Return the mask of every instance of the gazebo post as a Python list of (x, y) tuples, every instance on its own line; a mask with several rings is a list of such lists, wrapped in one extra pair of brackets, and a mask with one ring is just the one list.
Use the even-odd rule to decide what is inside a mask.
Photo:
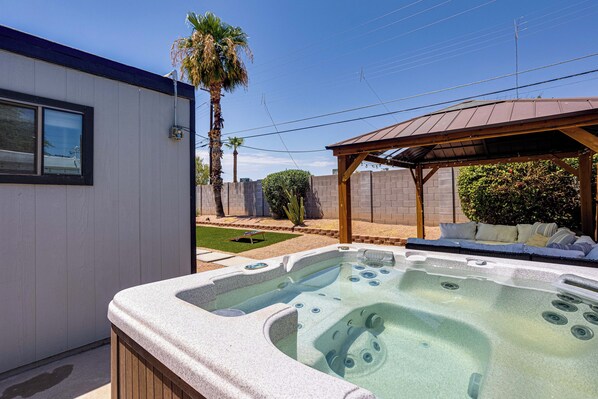
[(415, 169), (415, 175), (416, 197), (417, 238), (425, 238), (425, 227), (424, 223), (425, 221), (424, 198), (424, 184), (423, 169), (421, 165), (417, 165)]
[(579, 181), (582, 229), (583, 233), (591, 236), (595, 234), (593, 209), (592, 190), (592, 157), (593, 153), (591, 151), (587, 151), (579, 155)]
[(338, 155), (338, 189), (339, 211), (339, 243), (352, 243), (352, 227), (351, 204), (351, 191), (350, 178), (343, 178), (351, 163), (350, 155)]

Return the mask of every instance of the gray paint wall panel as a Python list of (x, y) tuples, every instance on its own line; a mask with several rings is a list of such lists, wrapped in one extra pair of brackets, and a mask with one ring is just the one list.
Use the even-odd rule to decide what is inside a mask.
[[(173, 123), (172, 96), (0, 51), (0, 88), (71, 102), (94, 107), (94, 186), (60, 186), (0, 184), (0, 338), (0, 373), (5, 371), (109, 336), (109, 324), (106, 317), (108, 303), (119, 290), (138, 284), (186, 274), (191, 270), (189, 227), (189, 137), (178, 143), (167, 138), (168, 129)], [(189, 128), (189, 100), (179, 99), (179, 124)]]

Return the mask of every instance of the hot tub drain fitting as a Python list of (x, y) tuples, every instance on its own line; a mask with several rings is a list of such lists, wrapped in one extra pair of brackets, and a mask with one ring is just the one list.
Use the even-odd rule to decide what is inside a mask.
[(573, 304), (578, 304), (582, 302), (581, 299), (580, 299), (573, 295), (560, 293), (561, 294), (557, 294), (557, 297), (562, 300)]
[(455, 283), (449, 282), (442, 282), (441, 285), (442, 288), (449, 290), (455, 290), (459, 289), (459, 285)]
[(591, 312), (587, 312), (583, 315), (585, 319), (585, 320), (592, 324), (597, 325), (598, 325), (598, 314), (596, 313)]
[(574, 305), (561, 300), (554, 300), (553, 302), (552, 300), (552, 305), (556, 308), (562, 311), (569, 312), (574, 312), (578, 310), (577, 306)]
[(548, 311), (546, 311), (542, 313), (542, 317), (548, 322), (552, 324), (559, 325), (564, 325), (568, 323), (568, 321), (566, 317), (554, 312)]
[(594, 337), (593, 331), (589, 328), (585, 326), (580, 325), (576, 325), (571, 328), (571, 330), (572, 334), (577, 338), (581, 340), (589, 340)]

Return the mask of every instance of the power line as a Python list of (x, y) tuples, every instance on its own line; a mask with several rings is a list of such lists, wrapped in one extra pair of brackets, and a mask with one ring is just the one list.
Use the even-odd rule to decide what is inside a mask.
[[(279, 133), (278, 136), (287, 153), (297, 169), (299, 169), (299, 167), (295, 161), (291, 153), (285, 143), (281, 135)], [(263, 104), (266, 111), (277, 133), (278, 133), (278, 128), (275, 123), (269, 110), (266, 102), (265, 95), (263, 97)]]
[[(389, 115), (413, 111), (443, 105), (474, 99), (480, 97), (494, 95), (515, 90), (516, 86), (511, 88), (503, 89), (485, 93), (469, 96), (459, 98), (420, 106), (402, 109), (394, 111), (376, 114), (360, 117), (325, 123), (314, 125), (284, 130), (280, 131), (264, 133), (251, 135), (240, 137), (246, 139), (251, 138), (260, 137), (305, 130), (353, 122), (366, 119), (376, 118)], [(590, 74), (598, 72), (598, 69), (597, 69), (587, 71), (546, 80), (519, 86), (520, 89), (541, 85), (571, 78)]]
[[(579, 6), (591, 0), (586, 0), (560, 8), (558, 10), (550, 12), (531, 18), (526, 18), (524, 25), (532, 21), (540, 20), (553, 14), (560, 13), (554, 20), (561, 19), (569, 15), (562, 15), (563, 10), (564, 11), (571, 8), (575, 8), (573, 14), (577, 13), (596, 6), (596, 4), (591, 5), (583, 9), (579, 9)], [(468, 33), (443, 42), (439, 42), (432, 45), (417, 49), (422, 50), (432, 48), (457, 39), (473, 35), (478, 32), (482, 32), (491, 30), (504, 24), (498, 24), (489, 28), (485, 28), (478, 31)], [(431, 50), (424, 52), (420, 52), (419, 56), (440, 50), (444, 50), (448, 47), (452, 47), (461, 44), (458, 42), (443, 46), (442, 49)], [(379, 62), (370, 64), (370, 67), (378, 64), (379, 66), (372, 68), (376, 69), (384, 66), (385, 65), (398, 63), (395, 61), (393, 62)], [(352, 78), (344, 79), (345, 82), (352, 82), (357, 73), (353, 72), (348, 74), (338, 76), (336, 77), (353, 76)], [(338, 86), (338, 84), (333, 81), (339, 79), (332, 79), (334, 80), (329, 80), (327, 84), (317, 86), (320, 88), (328, 86)], [(463, 43), (478, 39), (482, 37), (491, 35), (493, 32), (462, 41)], [(462, 53), (463, 54), (471, 53), (477, 51), (494, 46), (490, 45), (481, 48), (467, 51)], [(453, 58), (460, 54), (455, 54), (455, 55), (423, 64), (424, 65), (428, 65), (434, 62), (441, 61), (444, 59)], [(512, 24), (511, 28), (505, 27), (493, 33), (498, 33), (507, 30), (512, 32)], [(399, 62), (403, 62), (407, 59), (416, 57), (417, 56), (412, 56), (405, 58), (402, 55)], [(572, 21), (564, 21), (564, 22), (548, 27), (550, 28), (567, 23)], [(373, 79), (382, 77), (388, 74), (382, 74), (377, 76), (369, 76)], [(545, 25), (553, 20), (539, 23), (539, 25)], [(407, 69), (402, 69), (398, 71), (389, 73), (389, 74), (401, 72)], [(284, 90), (288, 93), (289, 90), (287, 86)], [(529, 14), (530, 16), (538, 13), (534, 12)], [(279, 90), (274, 90), (269, 93), (281, 91)], [(501, 44), (504, 42), (499, 42), (493, 45)], [(398, 57), (392, 57), (389, 59), (395, 59)], [(546, 9), (555, 8), (553, 7), (547, 7)], [(301, 89), (306, 87), (302, 84)], [(405, 54), (415, 53), (413, 51)], [(239, 100), (244, 100), (240, 98), (236, 98)], [(469, 45), (466, 47), (470, 47), (473, 45)], [(582, 16), (587, 16), (587, 13)], [(546, 30), (545, 28), (540, 31)], [(537, 31), (532, 34), (538, 33)], [(412, 69), (416, 66), (408, 69)], [(378, 71), (379, 73), (383, 71)]]
[[(459, 85), (416, 94), (383, 102), (382, 104), (388, 104), (440, 93), (477, 85), (514, 76), (514, 73), (509, 73), (477, 81), (470, 82)], [(380, 106), (382, 103), (375, 103), (327, 113), (312, 116), (283, 122), (278, 123), (278, 126), (291, 124), (351, 112)], [(598, 52), (566, 60), (544, 65), (518, 72), (520, 75), (570, 63), (593, 57), (598, 56)], [(224, 136), (273, 127), (273, 125), (264, 125), (264, 126), (249, 128), (223, 134)]]
[(248, 146), (244, 144), (241, 147), (259, 151), (269, 152), (282, 153), (307, 153), (324, 152), (329, 151), (325, 149), (309, 150), (283, 150), (267, 149)]

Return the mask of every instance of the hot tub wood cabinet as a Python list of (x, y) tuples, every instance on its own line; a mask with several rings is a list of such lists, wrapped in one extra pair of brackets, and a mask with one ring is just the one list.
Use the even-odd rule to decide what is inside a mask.
[(112, 399), (169, 398), (290, 399), (461, 398), (478, 399), (563, 397), (581, 399), (597, 399), (598, 387), (595, 376), (598, 365), (598, 269), (485, 257), (476, 257), (371, 245), (334, 245), (315, 250), (267, 260), (254, 264), (215, 270), (134, 287), (119, 292), (110, 303), (108, 317), (112, 325)]
[(116, 327), (112, 325), (111, 338), (111, 399), (156, 399), (160, 398), (185, 399), (206, 399), (200, 394), (130, 338)]

